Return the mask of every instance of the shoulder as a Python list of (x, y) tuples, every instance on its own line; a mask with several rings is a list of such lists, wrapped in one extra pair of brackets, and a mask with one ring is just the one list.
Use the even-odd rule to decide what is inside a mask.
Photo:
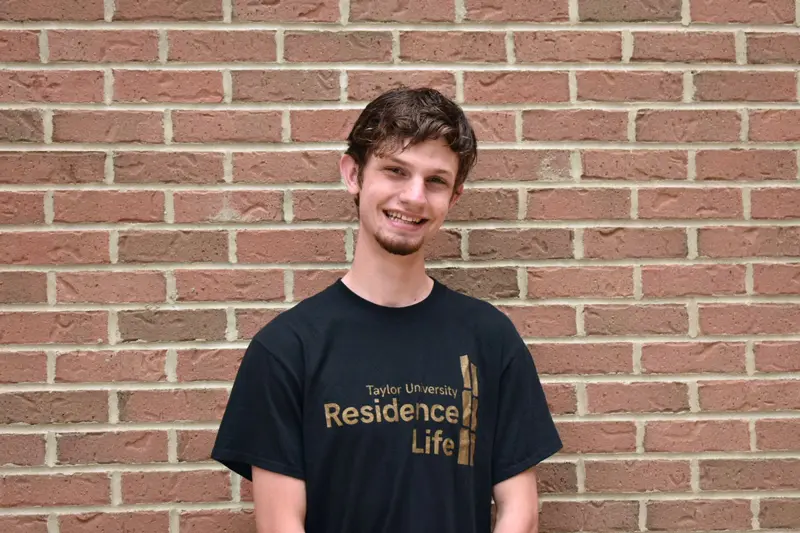
[(515, 339), (518, 335), (516, 328), (509, 316), (493, 304), (484, 300), (462, 293), (446, 286), (445, 300), (451, 316), (474, 331), (488, 333), (495, 337)]

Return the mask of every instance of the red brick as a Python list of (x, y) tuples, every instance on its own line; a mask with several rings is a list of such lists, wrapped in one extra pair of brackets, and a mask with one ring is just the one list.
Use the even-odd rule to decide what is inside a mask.
[(48, 533), (48, 516), (36, 516), (18, 515), (16, 516), (0, 516), (0, 530), (5, 531), (12, 531), (15, 533)]
[(746, 270), (744, 265), (647, 265), (642, 268), (642, 289), (645, 297), (664, 297), (710, 295), (726, 295), (745, 294), (745, 278)]
[(622, 57), (622, 40), (620, 32), (608, 31), (521, 31), (514, 33), (515, 54), (517, 62), (605, 62), (620, 61)]
[(796, 80), (794, 72), (711, 72), (697, 72), (694, 77), (695, 91), (695, 99), (699, 101), (729, 101), (788, 102), (797, 100), (797, 91)]
[(392, 38), (390, 33), (386, 31), (351, 31), (331, 32), (287, 31), (284, 38), (284, 59), (289, 62), (367, 62), (388, 63), (392, 56)]
[(693, 500), (689, 501), (653, 501), (647, 503), (647, 531), (672, 531), (729, 530), (748, 530), (751, 526), (751, 515), (750, 500)]
[(540, 22), (557, 22), (569, 20), (568, 5), (567, 0), (543, 0), (535, 2), (530, 2), (523, 0), (465, 0), (466, 14), (465, 20), (510, 22), (517, 21)]
[(558, 462), (560, 463), (543, 463), (536, 466), (535, 470), (537, 477), (539, 492), (543, 494), (577, 493), (577, 469), (575, 464)]
[(631, 61), (652, 61), (688, 63), (697, 62), (715, 62), (732, 63), (736, 62), (735, 36), (733, 32), (643, 32), (633, 32), (634, 47)]
[(667, 342), (669, 343), (643, 344), (641, 363), (643, 372), (649, 374), (662, 374), (705, 373), (719, 372), (728, 373), (745, 373), (745, 343), (721, 342)]
[(800, 249), (800, 228), (794, 227), (765, 227), (721, 227), (699, 228), (698, 233), (698, 246), (700, 257), (738, 257), (761, 256), (782, 257), (797, 256)]
[(617, 305), (587, 305), (585, 309), (585, 325), (587, 334), (607, 335), (670, 334), (688, 333), (688, 314), (686, 308), (682, 305), (647, 305), (635, 306), (623, 304)]
[(705, 334), (792, 334), (800, 332), (800, 305), (788, 304), (701, 304), (699, 310), (700, 330)]
[(137, 152), (116, 153), (114, 159), (114, 179), (116, 183), (168, 183), (191, 184), (210, 184), (223, 182), (223, 155), (218, 153), (197, 153), (183, 152), (177, 153), (155, 152)]
[(275, 35), (274, 31), (255, 30), (237, 31), (200, 30), (174, 30), (168, 32), (169, 52), (169, 61), (192, 62), (210, 62), (214, 63), (246, 61), (261, 62), (274, 62), (277, 58)]
[(56, 279), (57, 301), (62, 302), (105, 303), (156, 302), (164, 302), (166, 298), (166, 281), (163, 273), (157, 272), (59, 272)]
[[(293, 272), (294, 280), (294, 289), (293, 294), (295, 302), (309, 297), (325, 289), (342, 277), (348, 271), (341, 269), (335, 270), (296, 270)], [(458, 251), (458, 257), (460, 257), (460, 246), (453, 247)], [(456, 245), (460, 244), (460, 239), (456, 241)], [(449, 233), (441, 232), (439, 233), (446, 235)]]
[[(44, 193), (40, 192), (4, 192), (0, 191), (0, 204), (4, 207), (0, 214), (0, 224), (19, 224), (44, 223)], [(2, 287), (2, 281), (0, 281), (0, 287)]]
[(688, 157), (686, 152), (676, 151), (641, 150), (587, 150), (582, 152), (582, 167), (583, 171), (582, 180), (633, 180), (637, 181), (660, 180), (687, 180)]
[(0, 272), (0, 303), (43, 303), (47, 302), (47, 281), (45, 272)]
[(747, 421), (726, 421), (704, 420), (702, 421), (679, 421), (659, 422), (653, 421), (647, 422), (645, 433), (644, 447), (646, 452), (693, 452), (716, 451), (750, 451), (750, 435)]
[(749, 63), (756, 64), (770, 64), (774, 63), (795, 64), (800, 64), (800, 35), (796, 34), (766, 33), (747, 33), (747, 58)]
[(195, 349), (193, 350), (182, 350), (178, 352), (177, 376), (179, 382), (233, 380), (240, 365), (244, 350), (238, 349)]
[(7, 264), (26, 265), (71, 265), (103, 263), (109, 261), (108, 240), (108, 233), (98, 231), (83, 232), (59, 231), (55, 232), (6, 233), (0, 234), (0, 262)]
[(690, 490), (690, 469), (688, 461), (644, 460), (635, 461), (587, 461), (585, 465), (586, 475), (585, 483), (587, 492), (601, 492), (605, 491), (619, 493), (642, 492), (682, 492)]
[(137, 111), (55, 111), (53, 115), (53, 140), (57, 142), (123, 143), (162, 143), (164, 137), (162, 116), (161, 112)]
[(412, 88), (429, 87), (437, 90), (450, 98), (455, 98), (455, 78), (452, 72), (424, 71), (366, 71), (354, 70), (347, 72), (348, 80), (348, 99), (355, 101), (370, 101), (384, 92), (394, 88), (407, 87)]
[(115, 0), (114, 20), (121, 21), (222, 21), (222, 4), (217, 0)]
[(95, 464), (128, 463), (137, 464), (167, 461), (167, 431), (120, 431), (122, 432), (68, 433), (57, 434), (58, 464)]
[(572, 307), (564, 305), (541, 305), (537, 306), (505, 306), (499, 307), (511, 320), (522, 337), (549, 337), (572, 336), (576, 334), (575, 311)]
[(43, 435), (27, 434), (10, 434), (6, 435), (0, 435), (0, 449), (4, 450), (0, 458), (0, 464), (4, 465), (27, 466), (43, 466), (45, 461), (45, 438)]
[[(425, 243), (426, 253), (426, 257), (430, 260), (461, 259), (461, 235), (459, 230), (440, 230), (429, 240)], [(294, 281), (297, 282), (297, 277)]]
[(100, 63), (111, 62), (154, 62), (158, 60), (159, 37), (156, 30), (90, 30), (48, 30), (49, 62), (63, 61)]
[(239, 262), (244, 263), (270, 263), (321, 262), (340, 262), (345, 260), (344, 235), (343, 230), (265, 230), (261, 231), (241, 231), (237, 233), (237, 250)]
[(722, 459), (718, 460), (700, 460), (700, 490), (796, 490), (796, 482), (800, 474), (800, 460), (729, 460)]
[(169, 528), (169, 513), (165, 511), (137, 511), (133, 512), (114, 512), (106, 513), (102, 512), (73, 515), (59, 515), (59, 533), (103, 533), (113, 531), (123, 531), (127, 533), (147, 533), (166, 532)]
[(780, 295), (789, 295), (800, 294), (800, 265), (794, 264), (787, 265), (769, 264), (755, 264), (753, 273), (754, 279), (754, 292), (757, 294)]
[(339, 22), (339, 3), (334, 0), (308, 0), (301, 2), (296, 2), (291, 0), (263, 1), (254, 2), (250, 0), (233, 0), (233, 17), (235, 21), (318, 22)]
[(0, 141), (7, 142), (44, 142), (44, 132), (43, 121), (40, 113), (36, 111), (20, 110), (0, 110)]
[(797, 162), (795, 153), (791, 151), (777, 150), (748, 150), (735, 149), (731, 150), (701, 150), (697, 152), (696, 159), (697, 179), (748, 181), (775, 180), (793, 180), (797, 178)]
[(55, 3), (44, 0), (5, 0), (0, 8), (0, 20), (25, 21), (45, 20), (52, 21), (104, 21), (104, 0), (66, 0)]
[(632, 372), (632, 345), (623, 343), (587, 343), (577, 344), (556, 343), (552, 344), (534, 344), (529, 346), (539, 373), (544, 375), (553, 374), (573, 374), (577, 375), (627, 373)]
[(792, 188), (775, 188), (771, 189), (759, 189), (751, 191), (751, 216), (755, 219), (779, 219), (796, 218), (800, 217), (800, 189)]
[(499, 72), (482, 71), (465, 73), (464, 86), (464, 97), (466, 103), (478, 103), (495, 104), (518, 103), (565, 102), (569, 101), (569, 83), (567, 73), (557, 72), (528, 72), (524, 71), (512, 72), (503, 71)]
[(178, 460), (191, 462), (211, 460), (210, 455), (217, 435), (217, 431), (211, 430), (177, 430), (178, 450)]
[(584, 253), (587, 258), (609, 259), (626, 258), (686, 258), (688, 251), (686, 235), (683, 229), (663, 228), (599, 228), (595, 229), (586, 229), (584, 233)]
[(626, 296), (633, 296), (633, 269), (629, 267), (600, 267), (544, 267), (528, 269), (528, 297), (533, 299), (542, 298), (599, 297), (612, 298)]
[(741, 118), (737, 111), (713, 110), (690, 110), (684, 111), (662, 110), (645, 110), (638, 112), (636, 123), (636, 137), (637, 141), (662, 142), (734, 142), (739, 140)]
[(55, 191), (54, 196), (54, 221), (59, 222), (159, 222), (164, 221), (164, 194), (159, 191)]
[(163, 342), (201, 340), (205, 341), (224, 340), (227, 321), (224, 309), (204, 309), (202, 310), (156, 310), (134, 311), (120, 311), (118, 316), (119, 332), (123, 341), (138, 341)]
[(339, 183), (341, 179), (338, 169), (339, 153), (325, 150), (313, 151), (269, 152), (234, 153), (233, 164), (233, 179), (235, 183), (267, 183), (271, 184), (286, 183)]
[(553, 415), (566, 414), (573, 414), (577, 412), (577, 398), (575, 389), (573, 384), (553, 383), (547, 383), (542, 386), (546, 397), (549, 410)]
[(226, 233), (219, 231), (132, 231), (121, 233), (119, 237), (119, 261), (124, 262), (221, 262), (228, 261), (228, 238)]
[(183, 533), (209, 533), (222, 531), (250, 533), (254, 531), (255, 520), (253, 510), (249, 509), (235, 510), (219, 510), (189, 511), (181, 512), (180, 517), (180, 531)]
[(579, 0), (578, 8), (581, 21), (600, 22), (657, 22), (666, 21), (679, 22), (681, 18), (681, 0), (658, 0), (654, 1), (640, 0)]
[(31, 30), (0, 30), (0, 61), (5, 62), (39, 62), (39, 32)]
[(340, 142), (346, 139), (360, 113), (356, 110), (311, 110), (307, 111), (291, 111), (291, 132), (292, 140), (298, 142)]
[(8, 508), (15, 507), (89, 505), (108, 505), (110, 501), (110, 477), (104, 473), (89, 473), (85, 474), (60, 475), (56, 474), (34, 475), (10, 475), (0, 477), (0, 507)]
[(524, 140), (547, 141), (626, 141), (628, 137), (627, 130), (628, 116), (626, 112), (583, 109), (581, 110), (532, 110), (523, 112), (523, 136)]
[(114, 70), (114, 101), (139, 103), (144, 102), (214, 103), (221, 103), (224, 99), (222, 73), (211, 71), (160, 71)]
[(146, 382), (165, 381), (166, 351), (134, 350), (122, 350), (120, 351), (76, 351), (60, 353), (56, 359), (55, 382)]
[(455, 205), (448, 214), (448, 221), (499, 220), (517, 220), (518, 191), (509, 189), (471, 189), (464, 192)]
[(238, 270), (179, 270), (175, 272), (178, 301), (266, 301), (284, 299), (284, 276), (281, 270)]
[(776, 341), (772, 342), (759, 342), (755, 343), (755, 347), (756, 369), (761, 372), (796, 372), (800, 371), (800, 343), (791, 341)]
[(560, 150), (495, 149), (481, 150), (478, 160), (469, 177), (469, 181), (571, 181), (570, 159), (569, 152)]
[(539, 516), (539, 524), (542, 532), (550, 532), (557, 533), (577, 531), (635, 531), (638, 527), (639, 505), (636, 501), (544, 501), (541, 505), (541, 510)]
[(750, 0), (728, 0), (724, 5), (714, 0), (694, 0), (691, 4), (690, 16), (693, 22), (708, 23), (734, 23), (769, 24), (792, 23), (795, 17), (795, 6), (793, 0), (766, 0), (757, 2)]
[(375, 2), (368, 0), (351, 0), (349, 21), (405, 22), (453, 22), (455, 18), (455, 9), (454, 4), (449, 2), (433, 3), (423, 0), (414, 0), (410, 1), (398, 0)]
[(760, 499), (760, 506), (759, 520), (761, 528), (795, 528), (800, 527), (800, 499)]
[(71, 312), (42, 311), (38, 312), (0, 312), (0, 343), (14, 344), (65, 343), (100, 343), (107, 340), (107, 314), (101, 311)]
[(461, 62), (505, 62), (506, 56), (505, 36), (504, 32), (434, 31), (408, 31), (399, 33), (399, 56), (401, 61), (442, 62), (448, 63)]
[(800, 110), (785, 109), (781, 110), (750, 111), (750, 126), (749, 139), (752, 141), (775, 142), (783, 142), (800, 141)]
[(24, 103), (29, 102), (72, 103), (98, 103), (103, 101), (104, 80), (102, 71), (63, 71), (59, 70), (37, 71), (19, 71), (7, 70), (0, 72), (0, 102)]
[(466, 111), (467, 118), (474, 131), (476, 137), (481, 143), (492, 142), (512, 142), (516, 140), (515, 127), (515, 117), (513, 112), (496, 112)]
[(122, 473), (122, 500), (124, 504), (175, 502), (214, 502), (230, 500), (230, 477), (228, 473), (223, 471), (182, 471), (180, 472), (142, 472)]
[(108, 391), (64, 391), (62, 392), (28, 392), (6, 393), (0, 394), (0, 424), (54, 424), (80, 422), (108, 422)]
[(0, 183), (7, 184), (45, 184), (49, 185), (102, 182), (104, 178), (104, 168), (105, 154), (98, 152), (40, 152), (8, 152), (0, 153)]
[(353, 197), (347, 190), (311, 190), (307, 191), (295, 190), (292, 194), (294, 221), (327, 221), (340, 222), (357, 220), (357, 209), (354, 203)]
[(8, 383), (15, 384), (27, 382), (37, 382), (42, 383), (47, 380), (47, 358), (44, 352), (23, 351), (21, 352), (0, 352), (0, 383)]
[(785, 420), (776, 419), (772, 420), (757, 420), (755, 423), (755, 429), (757, 437), (757, 450), (790, 451), (796, 450), (797, 444), (800, 440), (800, 421), (796, 420)]
[(636, 427), (634, 422), (562, 422), (557, 424), (558, 430), (564, 446), (561, 453), (599, 453), (636, 452)]
[(279, 142), (281, 138), (281, 112), (275, 111), (242, 111), (238, 110), (220, 111), (190, 111), (176, 111), (172, 113), (174, 137), (175, 142), (197, 143), (212, 142)]
[(431, 276), (452, 289), (475, 298), (485, 299), (519, 298), (519, 289), (517, 279), (516, 270), (512, 268), (436, 268), (429, 271)]
[(576, 220), (599, 219), (625, 219), (630, 217), (630, 191), (625, 189), (537, 189), (528, 191), (527, 219), (540, 220)]
[(281, 71), (272, 70), (268, 71), (236, 71), (232, 72), (233, 86), (233, 101), (260, 102), (322, 101), (339, 101), (340, 93), (339, 72), (331, 70), (307, 70), (303, 71), (295, 70)]
[(783, 381), (772, 380), (766, 381), (731, 381), (712, 381), (699, 383), (699, 399), (701, 409), (708, 411), (733, 411), (744, 412), (767, 411), (778, 411), (800, 409), (800, 397), (797, 393), (797, 382), (789, 380)]
[(586, 386), (588, 401), (588, 409), (589, 413), (652, 412), (680, 412), (689, 410), (688, 395), (688, 386), (683, 383), (662, 383), (640, 382), (638, 383), (591, 383)]
[(614, 71), (586, 71), (577, 73), (577, 96), (579, 100), (620, 102), (633, 101), (665, 101), (678, 102), (682, 100), (683, 94), (683, 77), (681, 73), (667, 72), (636, 72)]
[(193, 192), (176, 192), (173, 199), (174, 204), (175, 222), (238, 222), (283, 221), (283, 192), (277, 191), (237, 191), (213, 192), (209, 191)]
[(276, 309), (251, 309), (249, 310), (237, 310), (236, 315), (238, 338), (249, 340), (262, 328), (279, 314), (280, 310)]
[(225, 389), (206, 389), (204, 390), (182, 390), (134, 391), (119, 391), (119, 406), (120, 420), (124, 422), (178, 422), (182, 421), (203, 422), (219, 422), (227, 404), (228, 394)]
[(471, 230), (469, 234), (469, 254), (472, 259), (490, 260), (497, 259), (563, 259), (572, 257), (572, 235), (569, 229), (552, 229), (479, 229)]

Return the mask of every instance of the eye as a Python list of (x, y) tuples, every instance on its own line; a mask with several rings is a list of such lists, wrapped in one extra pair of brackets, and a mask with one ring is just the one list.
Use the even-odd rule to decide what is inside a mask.
[(431, 182), (438, 185), (447, 185), (448, 183), (446, 179), (436, 176), (429, 179), (429, 182)]
[(399, 167), (387, 167), (386, 170), (393, 174), (402, 174), (403, 170)]

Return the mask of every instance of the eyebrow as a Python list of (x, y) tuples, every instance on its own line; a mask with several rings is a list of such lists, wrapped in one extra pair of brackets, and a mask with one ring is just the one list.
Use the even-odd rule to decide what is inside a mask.
[[(444, 169), (433, 169), (433, 174), (441, 174), (452, 177), (454, 175), (451, 171)], [(397, 164), (408, 167), (407, 163), (393, 156), (388, 156), (387, 159)]]

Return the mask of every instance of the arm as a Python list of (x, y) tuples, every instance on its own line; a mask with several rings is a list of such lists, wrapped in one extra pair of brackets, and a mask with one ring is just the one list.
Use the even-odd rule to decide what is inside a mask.
[(254, 466), (252, 470), (253, 478), (253, 495), (256, 525), (257, 533), (303, 533), (306, 513), (306, 501), (305, 482), (299, 479), (265, 470)]
[(531, 468), (494, 486), (493, 493), (497, 511), (497, 519), (493, 533), (538, 533), (538, 501), (537, 480), (535, 471)]

